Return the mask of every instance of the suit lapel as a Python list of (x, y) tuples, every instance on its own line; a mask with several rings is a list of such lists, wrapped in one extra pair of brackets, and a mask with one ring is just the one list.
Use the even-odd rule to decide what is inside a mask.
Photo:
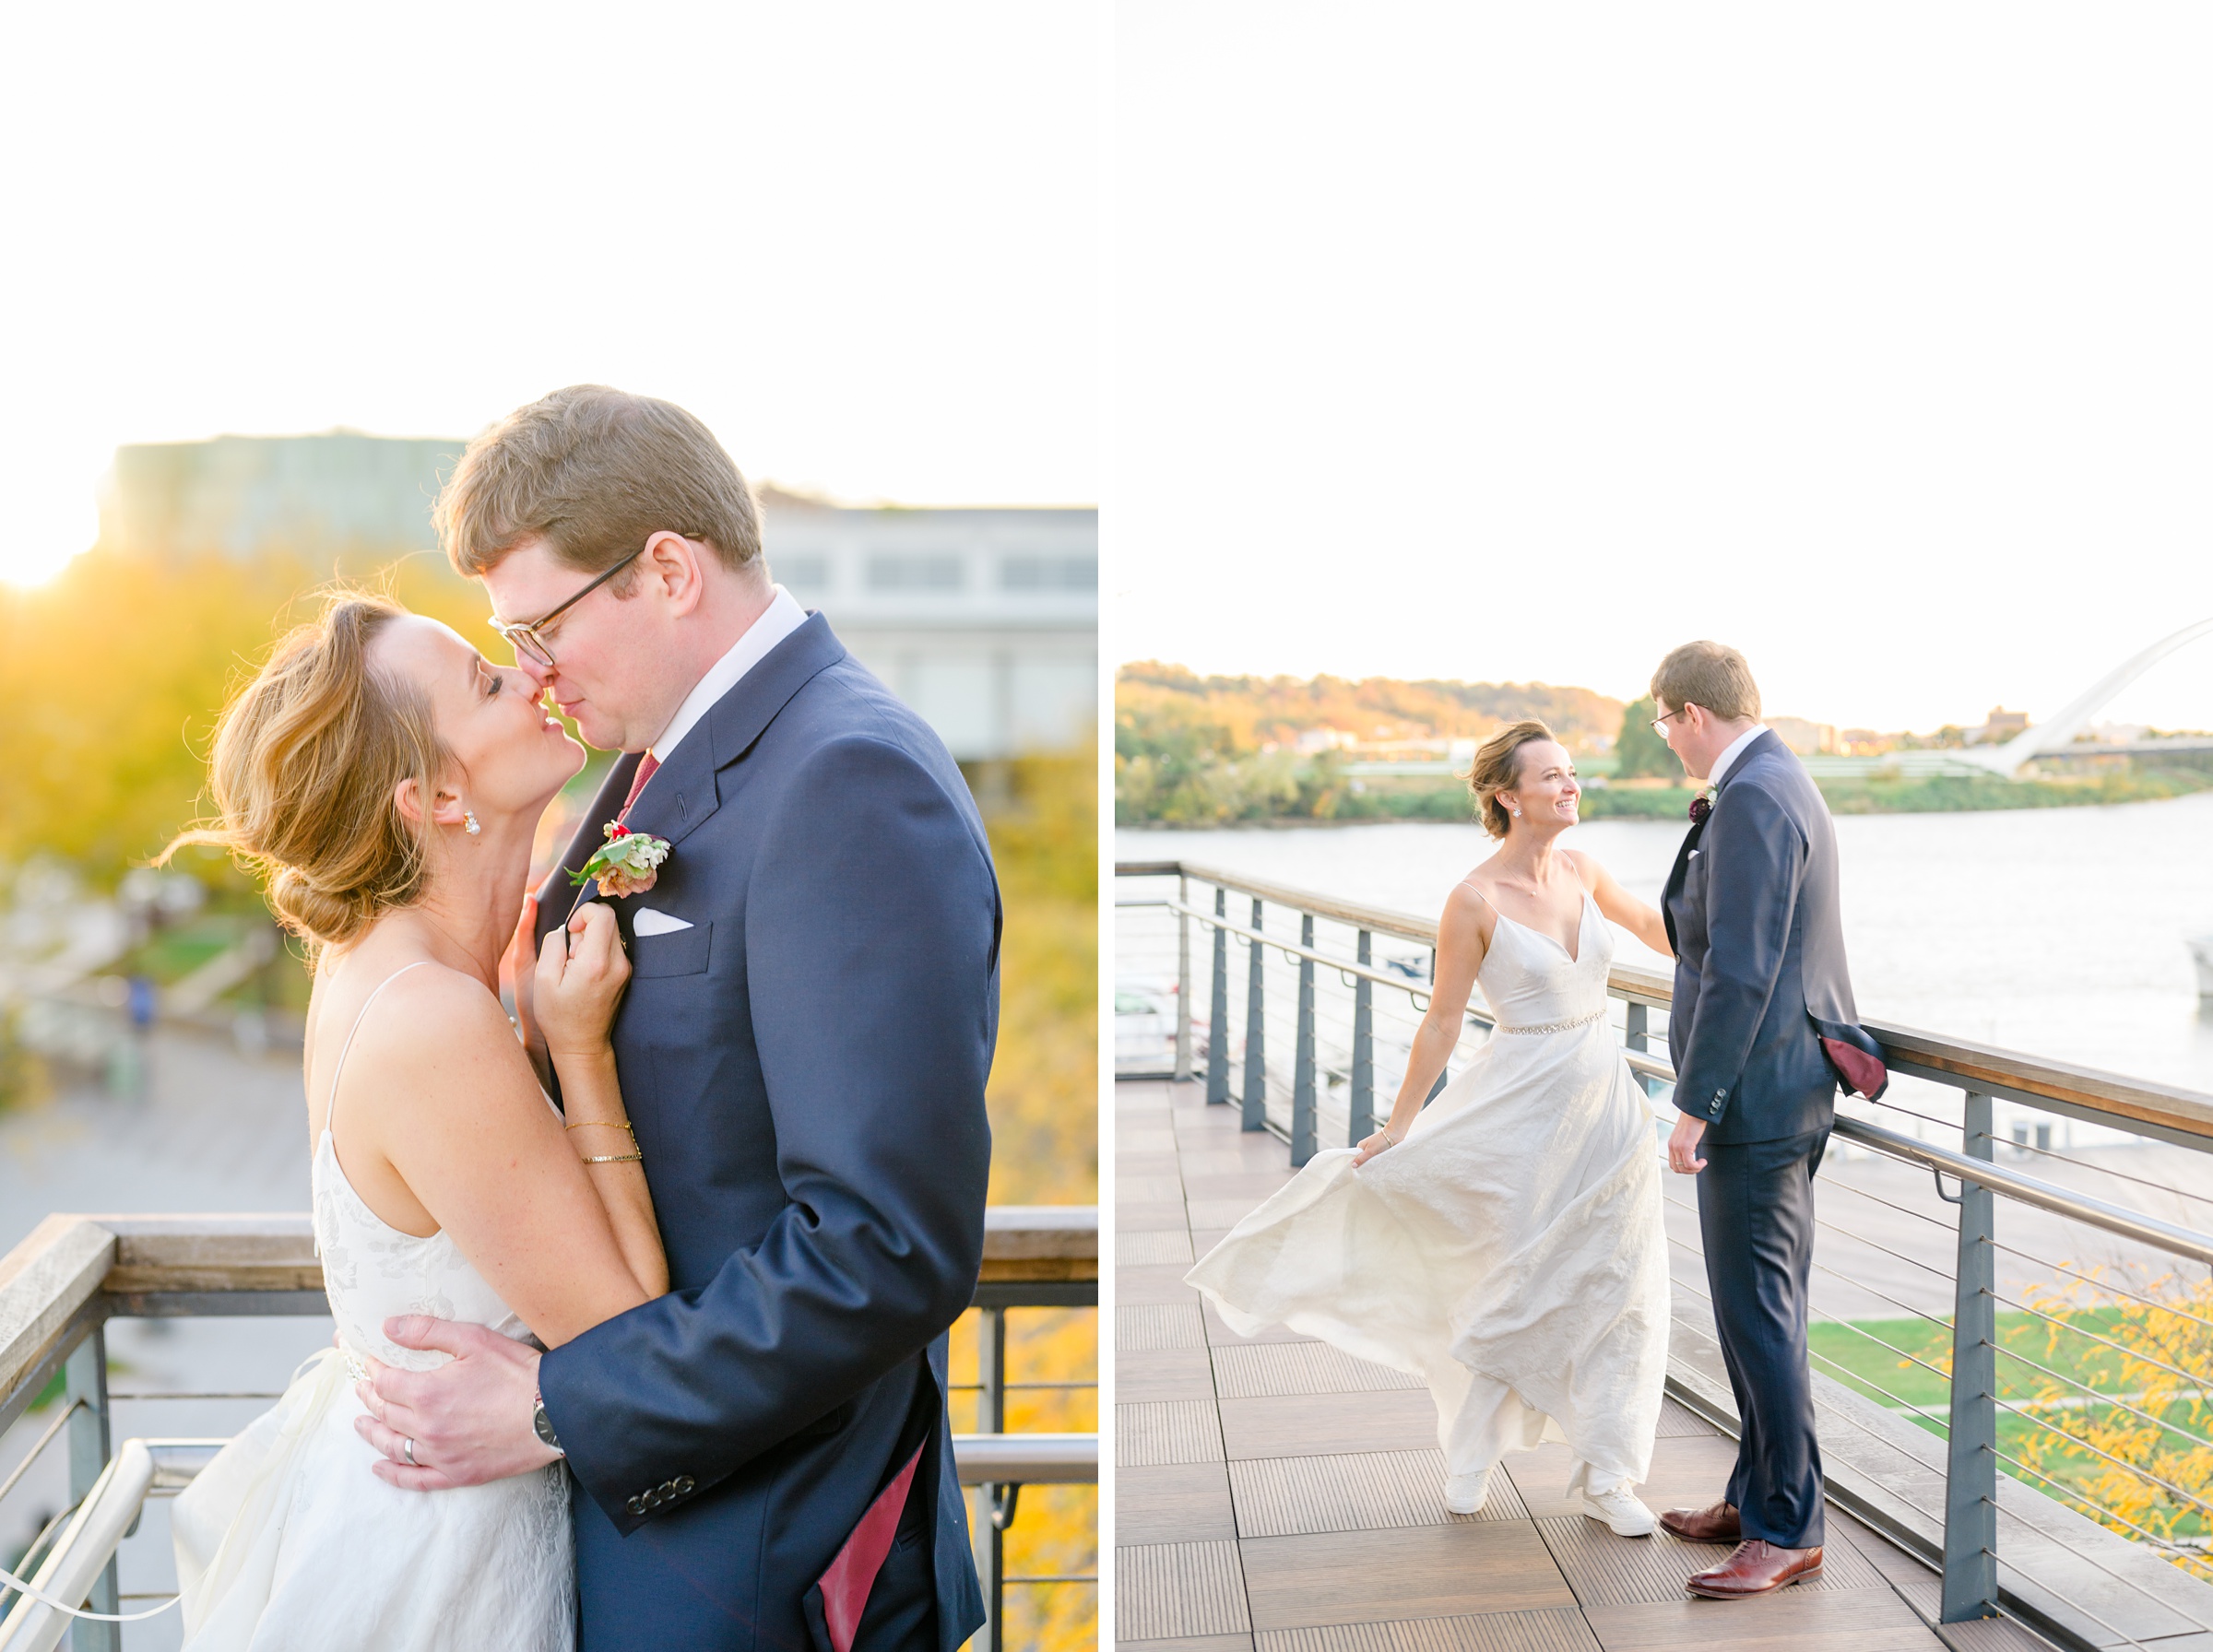
[(799, 629), (782, 642), (716, 703), (704, 719), (715, 769), (726, 768), (744, 756), (793, 695), (820, 672), (846, 656), (846, 651), (830, 629), (824, 616), (817, 610)]
[(1672, 950), (1679, 949), (1675, 914), (1675, 905), (1683, 890), (1691, 856), (1699, 844), (1706, 824), (1704, 820), (1693, 820), (1681, 844), (1663, 892), (1662, 915)]
[(634, 804), (625, 823), (634, 832), (660, 837), (674, 846), (714, 812), (719, 802), (709, 745), (696, 727), (680, 741), (667, 761), (657, 768)]
[[(1677, 945), (1674, 906), (1684, 887), (1691, 855), (1698, 850), (1711, 816), (1710, 810), (1707, 820), (1695, 820), (1683, 841), (1663, 891), (1662, 912), (1671, 947)], [(1733, 762), (1711, 792), (1712, 807), (1718, 809), (1722, 792), (1747, 766), (1754, 758), (1781, 744), (1780, 737), (1764, 728)]]

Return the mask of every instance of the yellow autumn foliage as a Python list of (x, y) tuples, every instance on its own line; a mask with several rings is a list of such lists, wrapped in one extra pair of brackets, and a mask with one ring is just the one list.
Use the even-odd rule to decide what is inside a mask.
[(2213, 1384), (2213, 1281), (2169, 1275), (2140, 1285), (2107, 1289), (2088, 1277), (2030, 1289), (2026, 1305), (2047, 1317), (2041, 1348), (2029, 1356), (2053, 1375), (2039, 1374), (2034, 1398), (2023, 1407), (2035, 1422), (2021, 1434), (2018, 1457), (2026, 1477), (2110, 1528), (2157, 1548), (2182, 1570), (2213, 1583), (2207, 1545), (2213, 1533), (2213, 1411), (2207, 1399)]

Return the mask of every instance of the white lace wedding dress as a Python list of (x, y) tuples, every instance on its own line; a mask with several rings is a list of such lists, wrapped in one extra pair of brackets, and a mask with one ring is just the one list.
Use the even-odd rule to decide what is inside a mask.
[(1355, 1170), (1349, 1149), (1320, 1152), (1295, 1179), (1243, 1221), (1188, 1274), (1240, 1335), (1278, 1323), (1425, 1381), (1436, 1403), (1450, 1500), (1462, 1502), (1503, 1453), (1564, 1438), (1578, 1459), (1569, 1488), (1602, 1493), (1646, 1479), (1663, 1393), (1671, 1305), (1653, 1118), (1605, 1019), (1612, 936), (1586, 896), (1575, 957), (1553, 938), (1500, 917), (1477, 979), (1499, 1025), (1470, 1063), (1418, 1117), (1404, 1141)]
[[(363, 1351), (390, 1365), (427, 1370), (447, 1357), (399, 1348), (381, 1334), (386, 1317), (411, 1313), (480, 1324), (522, 1341), (531, 1335), (444, 1233), (418, 1238), (386, 1225), (357, 1197), (337, 1160), (327, 1118), (312, 1164), (314, 1225), (341, 1347), (321, 1351), (302, 1366), (276, 1407), (247, 1426), (175, 1502), (172, 1519), (188, 1652), (570, 1652), (574, 1641), (574, 1573), (566, 1471), (561, 1465), (480, 1486), (420, 1493), (390, 1487), (371, 1473), (376, 1455), (352, 1426), (363, 1409), (352, 1387)], [(361, 1021), (358, 1017), (339, 1057), (339, 1071)]]

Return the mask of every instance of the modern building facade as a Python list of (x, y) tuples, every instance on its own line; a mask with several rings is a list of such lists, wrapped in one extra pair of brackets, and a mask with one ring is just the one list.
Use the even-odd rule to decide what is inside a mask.
[[(807, 608), (822, 609), (853, 653), (929, 720), (962, 761), (987, 761), (1081, 743), (1093, 726), (1097, 708), (1097, 511), (1088, 508), (848, 508), (770, 488), (761, 489), (764, 541), (772, 573)], [(119, 448), (101, 504), (101, 543), (109, 549), (166, 560), (217, 552), (243, 560), (277, 553), (299, 556), (319, 569), (362, 578), (396, 557), (434, 547), (431, 506), (465, 444), (455, 439), (396, 439), (337, 431), (308, 436), (240, 437)]]
[(992, 760), (1081, 743), (1094, 726), (1097, 708), (1097, 513), (1090, 508), (853, 509), (830, 506), (763, 490), (763, 534), (773, 576), (807, 608), (822, 609), (852, 653), (929, 720), (962, 761)]

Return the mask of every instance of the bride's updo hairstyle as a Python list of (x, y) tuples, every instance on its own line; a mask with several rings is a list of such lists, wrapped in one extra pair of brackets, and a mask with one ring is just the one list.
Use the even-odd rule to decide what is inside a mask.
[(293, 630), (225, 709), (217, 726), (209, 787), (220, 819), (178, 835), (161, 858), (188, 844), (219, 844), (266, 879), (268, 902), (284, 926), (315, 946), (347, 944), (385, 913), (418, 901), (424, 884), (426, 828), (406, 819), (394, 802), (397, 785), (412, 776), (427, 796), (451, 758), (437, 736), (428, 700), (408, 684), (372, 667), (365, 656), (374, 636), (407, 611), (385, 598), (355, 591), (333, 593), (318, 619)]
[(1476, 807), (1479, 820), (1492, 838), (1504, 839), (1511, 827), (1509, 813), (1497, 796), (1519, 783), (1521, 749), (1533, 742), (1556, 740), (1553, 732), (1542, 720), (1523, 719), (1500, 729), (1480, 745), (1466, 780)]

